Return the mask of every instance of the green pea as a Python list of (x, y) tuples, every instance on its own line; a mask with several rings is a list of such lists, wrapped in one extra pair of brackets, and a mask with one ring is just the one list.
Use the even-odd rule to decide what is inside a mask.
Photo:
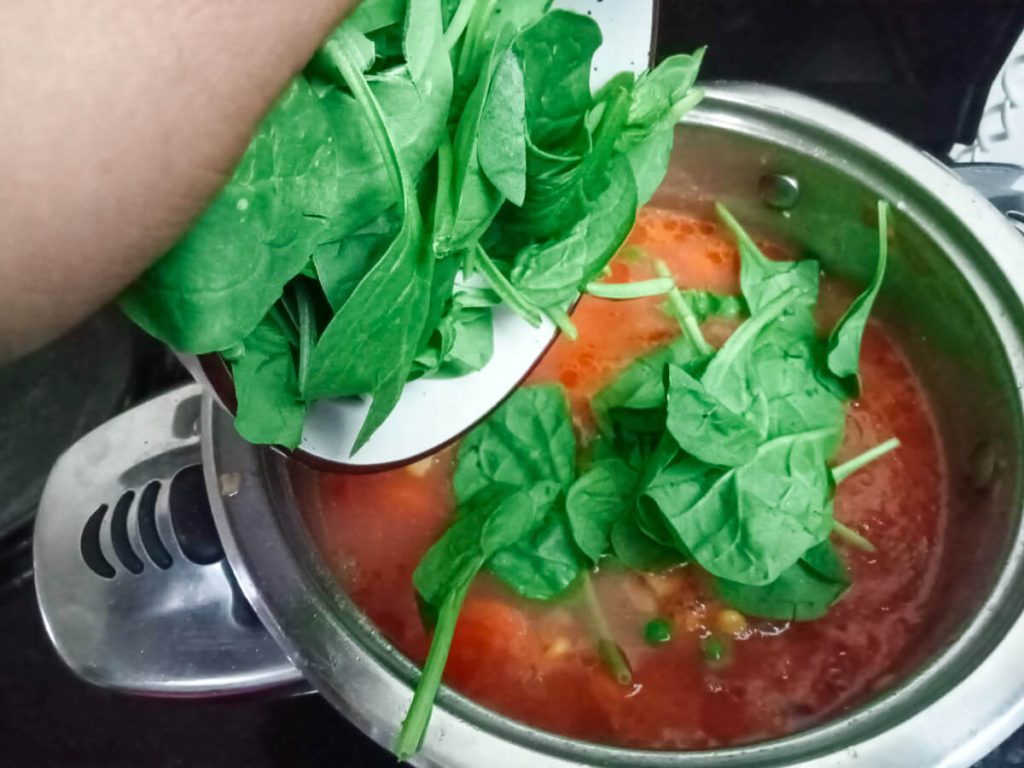
[(661, 618), (657, 618), (650, 621), (645, 625), (643, 633), (645, 641), (652, 646), (656, 646), (664, 644), (668, 642), (672, 639), (672, 625), (668, 620)]
[(716, 665), (720, 664), (724, 661), (726, 654), (726, 647), (722, 639), (714, 635), (710, 635), (702, 641), (702, 650), (703, 656), (706, 662), (712, 665)]

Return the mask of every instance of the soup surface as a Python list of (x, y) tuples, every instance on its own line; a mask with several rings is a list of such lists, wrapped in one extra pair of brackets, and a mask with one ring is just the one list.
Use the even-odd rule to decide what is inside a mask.
[[(699, 749), (755, 741), (800, 730), (829, 718), (886, 685), (888, 674), (911, 649), (931, 598), (942, 550), (946, 505), (945, 464), (929, 404), (909, 364), (881, 325), (872, 321), (865, 335), (861, 354), (862, 397), (848, 409), (846, 438), (837, 461), (854, 456), (895, 435), (903, 447), (844, 481), (836, 493), (836, 519), (866, 535), (878, 549), (874, 554), (840, 546), (854, 585), (825, 618), (803, 624), (740, 617), (717, 599), (710, 581), (695, 565), (651, 575), (604, 567), (593, 580), (614, 634), (633, 668), (633, 684), (622, 687), (601, 666), (586, 621), (574, 597), (543, 606), (520, 598), (485, 573), (476, 579), (462, 610), (445, 674), (446, 683), (475, 700), (522, 722), (564, 735), (623, 746), (663, 749)], [(397, 647), (418, 663), (424, 661), (431, 640), (419, 617), (411, 575), (424, 553), (444, 531), (452, 513), (453, 449), (409, 467), (376, 475), (320, 475), (306, 510), (307, 522), (337, 578), (354, 600)], [(559, 338), (532, 375), (531, 382), (561, 382), (569, 394), (577, 429), (584, 436), (593, 429), (588, 400), (636, 358), (678, 336), (678, 324), (660, 309), (661, 298), (615, 302), (584, 296), (573, 316), (580, 339)], [(738, 294), (738, 255), (730, 237), (715, 224), (657, 210), (642, 211), (629, 243), (612, 263), (611, 282), (653, 278), (651, 255), (666, 261), (681, 286)], [(853, 294), (825, 279), (818, 308), (828, 328), (849, 304)], [(644, 628), (655, 618), (667, 621), (672, 639), (654, 647), (645, 641)], [(716, 346), (726, 339), (737, 321), (712, 320), (703, 329)], [(725, 638), (713, 656), (707, 653), (707, 638)], [(763, 244), (769, 254), (784, 258), (782, 250)]]

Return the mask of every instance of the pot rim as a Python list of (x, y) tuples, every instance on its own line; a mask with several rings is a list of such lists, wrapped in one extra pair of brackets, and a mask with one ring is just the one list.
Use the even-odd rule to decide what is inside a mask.
[[(1012, 588), (1024, 578), (1024, 547), (1018, 510), (1012, 545), (995, 586), (961, 635), (897, 687), (856, 710), (810, 730), (753, 745), (698, 752), (657, 752), (596, 745), (546, 733), (507, 719), (446, 688), (439, 695), (423, 750), (412, 762), (420, 765), (475, 766), (484, 754), (492, 768), (527, 764), (552, 768), (589, 764), (655, 767), (682, 766), (927, 766), (967, 768), (1024, 722), (1024, 671), (1018, 663), (1024, 652), (1024, 596)], [(397, 652), (352, 604), (321, 565), (297, 516), (273, 514), (283, 504), (295, 508), (284, 459), (272, 451), (248, 445), (233, 433), (229, 417), (206, 400), (203, 413), (203, 453), (213, 514), (230, 565), (257, 614), (297, 668), (348, 718), (385, 747), (389, 747), (404, 713), (418, 668)], [(1015, 380), (1024, 382), (1024, 355), (1013, 317), (1024, 318), (1024, 238), (978, 193), (961, 182), (940, 163), (879, 128), (822, 101), (777, 88), (738, 82), (708, 85), (706, 99), (682, 122), (765, 138), (745, 115), (784, 123), (872, 158), (887, 174), (872, 178), (875, 188), (898, 190), (913, 187), (960, 224), (991, 261), (984, 276), (964, 274), (987, 307), (1002, 310), (991, 314)], [(217, 477), (230, 471), (244, 478), (236, 495), (222, 498)], [(919, 222), (930, 218), (926, 213), (898, 203), (897, 210)], [(1005, 283), (997, 293), (992, 275)]]

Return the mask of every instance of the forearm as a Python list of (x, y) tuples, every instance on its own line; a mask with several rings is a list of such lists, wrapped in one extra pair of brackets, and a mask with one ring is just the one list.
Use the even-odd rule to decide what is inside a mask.
[(256, 125), (286, 83), (356, 0), (90, 0), (5, 0), (0, 11), (0, 360), (44, 342), (110, 299), (176, 240), (228, 177)]

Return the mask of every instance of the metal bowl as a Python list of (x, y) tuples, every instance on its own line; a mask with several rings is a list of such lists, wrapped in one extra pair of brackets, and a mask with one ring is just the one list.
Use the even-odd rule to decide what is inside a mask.
[[(890, 269), (877, 310), (895, 332), (930, 392), (947, 452), (951, 517), (936, 606), (912, 654), (869, 701), (817, 728), (766, 743), (704, 752), (656, 752), (620, 749), (574, 741), (516, 723), (446, 689), (440, 693), (422, 752), (413, 763), (453, 768), (592, 765), (642, 767), (781, 766), (968, 767), (1024, 721), (1024, 540), (1021, 533), (1022, 390), (1024, 386), (1024, 240), (988, 201), (939, 163), (898, 139), (842, 111), (787, 91), (751, 85), (710, 86), (704, 103), (679, 126), (671, 171), (654, 204), (706, 214), (713, 200), (723, 200), (756, 231), (814, 253), (828, 272), (863, 283), (873, 267), (875, 201), (887, 197), (895, 206)], [(163, 589), (159, 600), (116, 601), (106, 591), (120, 576), (101, 584), (70, 564), (80, 545), (65, 502), (72, 497), (87, 512), (96, 502), (83, 488), (96, 466), (113, 473), (107, 457), (136, 445), (101, 435), (58, 466), (44, 496), (36, 538), (37, 586), (48, 629), (64, 659), (83, 677), (113, 687), (181, 695), (257, 688), (302, 676), (353, 722), (385, 747), (391, 744), (410, 700), (418, 669), (389, 643), (339, 588), (306, 529), (300, 511), (312, 498), (313, 471), (237, 437), (228, 414), (205, 399), (199, 422), (207, 491), (230, 572), (214, 564), (186, 590)], [(259, 654), (226, 654), (241, 641), (220, 639), (209, 653), (191, 628), (186, 645), (193, 667), (162, 658), (159, 673), (138, 685), (138, 677), (112, 674), (129, 656), (111, 650), (112, 622), (121, 619), (138, 636), (143, 626), (131, 606), (149, 605), (152, 625), (167, 633), (184, 625), (171, 613), (201, 599), (207, 623), (232, 613), (214, 592), (231, 588), (230, 573), (293, 668)], [(146, 459), (168, 478), (174, 467), (195, 461), (193, 417), (178, 417), (199, 401), (194, 389), (188, 400), (171, 402), (172, 416), (156, 421), (142, 412), (125, 414), (125, 430), (160, 424), (171, 433), (162, 459)], [(138, 467), (115, 474), (119, 482), (101, 489), (105, 495), (147, 480)], [(101, 552), (117, 557), (117, 543), (106, 545), (103, 516), (93, 512), (88, 523), (101, 532)], [(118, 522), (131, 539), (135, 512), (126, 511)], [(204, 679), (181, 681), (186, 669), (203, 670)], [(218, 676), (209, 664), (236, 665)], [(157, 569), (149, 568), (130, 583), (138, 585)], [(155, 656), (135, 652), (131, 664)], [(176, 645), (163, 635), (158, 649)]]

